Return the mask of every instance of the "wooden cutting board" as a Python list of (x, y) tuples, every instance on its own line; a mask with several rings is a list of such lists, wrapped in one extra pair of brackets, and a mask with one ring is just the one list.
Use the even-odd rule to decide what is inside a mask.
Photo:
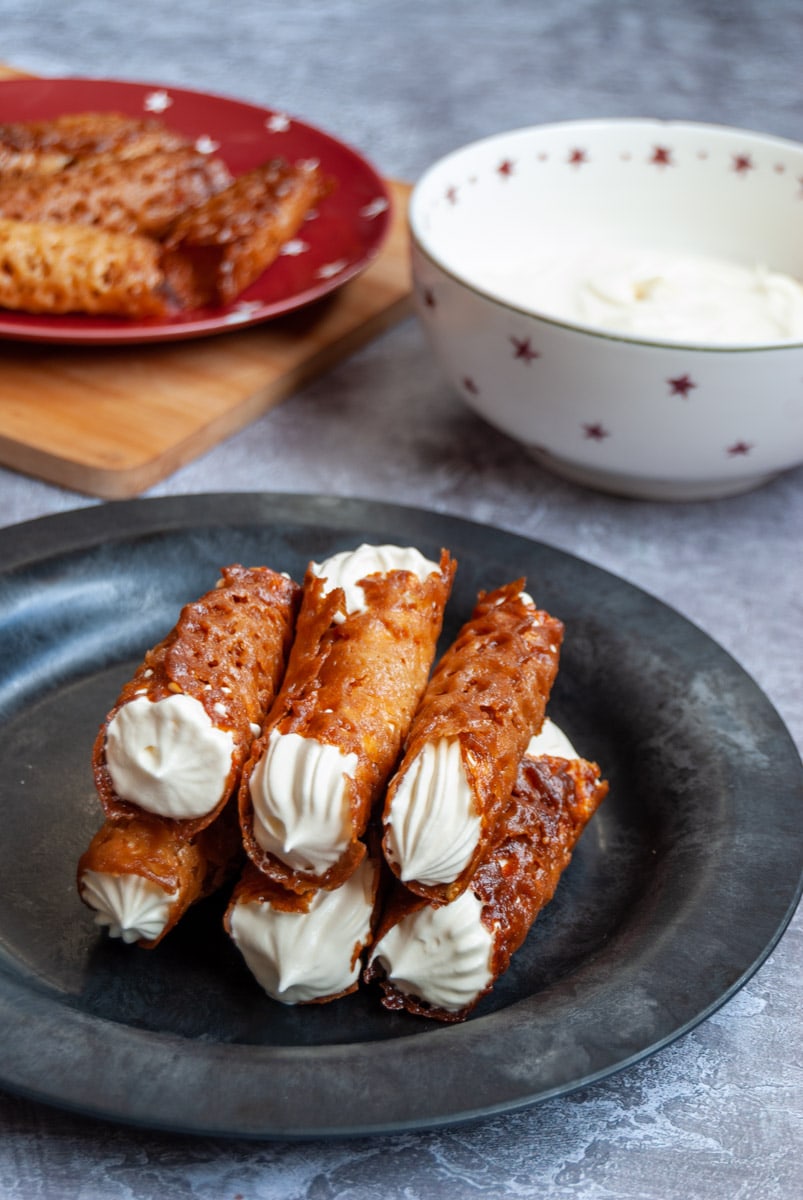
[[(114, 348), (46, 346), (30, 343), (0, 342), (0, 464), (89, 495), (113, 500), (137, 495), (248, 424), (411, 311), (411, 295), (406, 216), (410, 185), (389, 181), (395, 208), (390, 234), (379, 256), (364, 273), (325, 299), (295, 313), (248, 329), (177, 343)], [(0, 79), (21, 74), (0, 66)]]

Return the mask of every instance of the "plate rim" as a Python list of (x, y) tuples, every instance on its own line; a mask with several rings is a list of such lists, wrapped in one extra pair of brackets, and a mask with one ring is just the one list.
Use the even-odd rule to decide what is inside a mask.
[[(0, 341), (59, 346), (117, 346), (173, 343), (236, 332), (292, 314), (330, 296), (370, 267), (386, 246), (393, 226), (394, 199), (389, 182), (366, 155), (348, 141), (293, 113), (221, 92), (204, 90), (183, 85), (101, 76), (66, 76), (20, 76), (0, 79), (0, 101), (5, 89), (24, 90), (56, 86), (122, 87), (133, 92), (164, 91), (190, 99), (199, 98), (225, 106), (239, 107), (264, 116), (286, 115), (293, 125), (329, 143), (352, 159), (376, 184), (377, 194), (386, 204), (377, 226), (378, 234), (360, 258), (329, 280), (324, 279), (284, 299), (263, 304), (259, 311), (232, 319), (238, 300), (221, 308), (218, 316), (187, 319), (173, 324), (168, 317), (149, 328), (136, 321), (119, 327), (37, 328), (37, 317), (54, 321), (59, 317), (0, 309)], [(63, 314), (71, 321), (78, 321), (82, 314)]]
[[(223, 528), (263, 522), (272, 513), (277, 524), (310, 527), (328, 518), (327, 533), (362, 524), (390, 527), (394, 523), (436, 526), (438, 538), (447, 527), (468, 536), (479, 531), (484, 538), (497, 535), (567, 559), (658, 606), (711, 644), (763, 704), (784, 737), (790, 768), (800, 784), (803, 768), (794, 740), (769, 698), (736, 659), (698, 626), (662, 600), (612, 572), (559, 547), (494, 526), (421, 508), (365, 499), (298, 493), (231, 493), (221, 492), (120, 501), (43, 516), (0, 529), (0, 550), (4, 551), (0, 578), (56, 555), (84, 552), (91, 547), (153, 532), (172, 534), (192, 526)], [(524, 1108), (596, 1083), (654, 1054), (696, 1027), (735, 995), (767, 960), (791, 921), (803, 891), (803, 868), (769, 939), (724, 990), (666, 1034), (616, 1061), (543, 1091), (523, 1089), (519, 1095), (463, 1108), (458, 1112), (341, 1122), (338, 1126), (287, 1127), (273, 1122), (267, 1129), (230, 1116), (227, 1121), (160, 1120), (64, 1094), (35, 1084), (36, 1072), (48, 1047), (40, 1042), (32, 1056), (24, 1045), (15, 1074), (9, 1073), (8, 1062), (0, 1063), (0, 1084), (16, 1093), (91, 1116), (141, 1127), (184, 1133), (272, 1140), (335, 1138), (442, 1128)], [(212, 1059), (233, 1055), (238, 1061), (249, 1054), (263, 1065), (280, 1061), (300, 1064), (323, 1053), (330, 1067), (349, 1059), (355, 1050), (368, 1057), (377, 1054), (392, 1072), (403, 1069), (406, 1060), (437, 1050), (447, 1039), (474, 1054), (499, 1041), (499, 1027), (520, 1023), (533, 1006), (532, 996), (475, 1021), (378, 1043), (354, 1042), (309, 1047), (247, 1046), (243, 1043), (207, 1043), (205, 1047)], [(23, 1033), (67, 1025), (82, 1039), (88, 1034), (126, 1049), (155, 1042), (170, 1053), (198, 1053), (199, 1046), (176, 1034), (134, 1029), (65, 1005), (0, 972), (0, 1017), (19, 1035), (9, 1040), (19, 1044)], [(21, 989), (29, 1000), (24, 1015), (14, 1005)]]

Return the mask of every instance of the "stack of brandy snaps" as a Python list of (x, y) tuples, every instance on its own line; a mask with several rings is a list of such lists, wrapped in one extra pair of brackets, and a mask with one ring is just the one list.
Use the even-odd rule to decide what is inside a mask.
[(474, 613), (432, 671), (456, 565), (445, 549), (436, 563), (412, 548), (364, 545), (309, 564), (302, 587), (268, 568), (227, 567), (215, 589), (184, 609), (174, 630), (147, 655), (102, 725), (94, 749), (95, 778), (106, 818), (77, 867), (79, 894), (110, 934), (154, 947), (194, 901), (235, 879), (223, 925), (266, 994), (287, 1005), (331, 1001), (375, 980), (385, 1006), (450, 1021), (463, 1020), (500, 976), (553, 892), (583, 829), (608, 790), (597, 765), (583, 760), (546, 716), (564, 632), (561, 622), (538, 608), (519, 580), (479, 596)]
[(228, 305), (274, 262), (280, 250), (334, 185), (313, 161), (294, 163), (274, 158), (233, 179), (225, 162), (158, 121), (104, 112), (66, 114), (49, 120), (0, 124), (0, 307), (44, 314), (84, 313), (137, 319), (169, 316), (206, 305)]

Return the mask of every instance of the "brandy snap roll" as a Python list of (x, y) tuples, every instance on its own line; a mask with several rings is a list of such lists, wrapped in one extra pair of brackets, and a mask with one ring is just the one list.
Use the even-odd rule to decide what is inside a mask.
[(243, 956), (248, 968), (268, 996), (286, 1005), (330, 1002), (357, 989), (365, 951), (371, 943), (378, 905), (380, 870), (379, 856), (369, 852), (345, 883), (337, 889), (292, 893), (269, 881), (249, 862), (235, 890), (223, 924)]
[(167, 249), (197, 259), (199, 301), (229, 304), (265, 271), (277, 257), (283, 244), (294, 236), (311, 210), (331, 189), (331, 183), (325, 179), (316, 163), (292, 164), (278, 158), (242, 174), (227, 188), (178, 218), (165, 239)]
[(428, 561), (416, 549), (365, 545), (308, 567), (294, 642), (284, 681), (243, 775), (239, 795), (241, 823), (246, 851), (258, 869), (274, 881), (294, 891), (337, 888), (353, 873), (366, 851), (361, 838), (395, 764), (432, 663), (456, 564), (444, 550), (439, 563)]
[[(520, 764), (515, 789), (493, 844), (458, 899), (441, 905), (414, 894), (397, 882), (380, 920), (365, 981), (378, 980), (383, 991), (383, 1004), (390, 1009), (399, 1009), (449, 1022), (463, 1021), (505, 971), (539, 913), (552, 898), (583, 829), (608, 792), (597, 765), (578, 758), (566, 739), (545, 721), (542, 737), (534, 738)], [(543, 749), (560, 751), (560, 756), (539, 753)]]
[(223, 162), (188, 148), (122, 159), (110, 153), (77, 160), (55, 174), (28, 176), (4, 181), (0, 176), (0, 217), (21, 221), (93, 226), (113, 232), (159, 237), (182, 211), (200, 203), (229, 185), (232, 178)]
[(51, 119), (0, 124), (0, 175), (17, 175), (31, 173), (50, 173), (59, 170), (75, 158), (107, 153), (126, 158), (159, 151), (171, 151), (187, 146), (189, 140), (152, 118), (136, 118), (113, 112), (89, 112), (63, 115)]
[(34, 174), (49, 175), (61, 170), (71, 161), (71, 156), (59, 150), (19, 149), (4, 143), (2, 128), (0, 125), (0, 180), (16, 179), (22, 176)]
[(88, 227), (0, 219), (0, 307), (37, 313), (64, 314), (74, 312), (135, 318), (158, 317), (170, 311), (171, 299), (160, 263), (160, 249), (155, 242), (143, 237), (112, 233)]
[(105, 821), (78, 862), (77, 889), (83, 902), (95, 912), (95, 924), (107, 928), (109, 935), (148, 949), (155, 947), (177, 923), (191, 905), (213, 893), (235, 875), (243, 856), (235, 805), (229, 804), (220, 816), (190, 840), (185, 839), (175, 825), (146, 815), (126, 821)]
[(163, 641), (149, 651), (108, 715), (96, 738), (93, 762), (96, 786), (107, 818), (118, 821), (147, 813), (175, 822), (185, 839), (194, 836), (220, 813), (239, 782), (240, 771), (281, 680), (289, 648), (301, 589), (291, 579), (266, 568), (226, 567), (216, 588), (184, 608), (175, 627)]
[(482, 593), (473, 614), (436, 667), (414, 719), (400, 765), (389, 786), (385, 802), (383, 850), (391, 870), (413, 891), (440, 902), (454, 899), (465, 888), (493, 836), (512, 792), (520, 761), (530, 739), (542, 727), (546, 705), (558, 669), (563, 623), (536, 607), (519, 580), (489, 593)]

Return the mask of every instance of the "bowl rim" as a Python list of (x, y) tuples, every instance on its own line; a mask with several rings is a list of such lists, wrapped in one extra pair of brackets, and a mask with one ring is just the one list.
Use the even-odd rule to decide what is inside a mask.
[(425, 258), (459, 286), (502, 309), (548, 325), (604, 340), (662, 349), (715, 354), (754, 353), (803, 350), (803, 338), (761, 342), (718, 343), (637, 335), (555, 316), (545, 311), (512, 302), (466, 278), (444, 262), (421, 229), (422, 195), (436, 173), (466, 153), (505, 139), (539, 131), (547, 132), (609, 127), (641, 127), (665, 130), (678, 129), (749, 138), (765, 145), (782, 147), (803, 156), (803, 142), (774, 135), (722, 124), (658, 118), (604, 118), (600, 117), (534, 124), (497, 132), (456, 147), (430, 164), (414, 184), (407, 209), (407, 224), (411, 245)]

